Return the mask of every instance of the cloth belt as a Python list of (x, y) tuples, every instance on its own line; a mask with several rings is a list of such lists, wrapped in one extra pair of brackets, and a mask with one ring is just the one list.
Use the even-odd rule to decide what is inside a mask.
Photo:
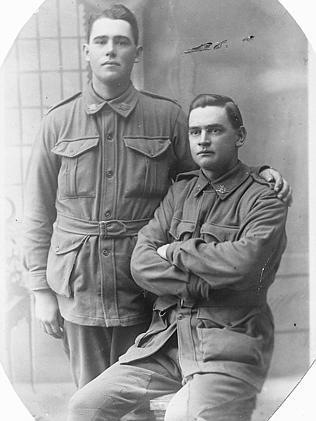
[(63, 231), (73, 234), (97, 236), (101, 236), (105, 238), (128, 237), (137, 235), (139, 230), (149, 222), (150, 218), (135, 220), (119, 220), (93, 221), (85, 220), (68, 216), (58, 213), (56, 221), (56, 226)]
[(267, 288), (259, 290), (240, 291), (227, 289), (219, 290), (212, 290), (209, 298), (205, 299), (195, 299), (190, 297), (186, 298), (179, 298), (175, 296), (159, 296), (155, 302), (153, 308), (161, 311), (168, 310), (176, 305), (179, 310), (185, 308), (190, 308), (194, 309), (198, 308), (219, 307), (244, 307), (265, 306), (267, 303)]
[(195, 300), (191, 298), (184, 299), (180, 299), (178, 305), (181, 308), (190, 307), (188, 308), (201, 307), (210, 307), (237, 306), (248, 307), (265, 305), (267, 302), (267, 288), (260, 289), (241, 291), (227, 289), (219, 290), (212, 290), (212, 291), (208, 299), (203, 299)]

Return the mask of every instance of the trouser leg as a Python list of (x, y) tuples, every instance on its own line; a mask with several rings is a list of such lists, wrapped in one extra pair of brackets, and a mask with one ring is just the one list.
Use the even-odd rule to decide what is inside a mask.
[[(68, 421), (118, 421), (124, 414), (129, 414), (132, 409), (139, 407), (140, 404), (149, 404), (150, 399), (177, 391), (181, 386), (181, 375), (177, 367), (169, 361), (164, 360), (161, 364), (158, 357), (153, 357), (138, 361), (128, 365), (116, 363), (91, 382), (74, 394), (70, 402)], [(147, 421), (146, 415), (139, 414), (138, 420)]]
[(137, 325), (128, 327), (116, 327), (110, 328), (95, 326), (86, 326), (75, 324), (65, 320), (64, 325), (64, 347), (70, 361), (72, 375), (76, 386), (80, 388), (95, 378), (107, 368), (118, 360), (119, 356), (125, 353), (129, 347), (133, 344), (137, 335), (145, 331), (148, 326), (148, 322)]
[(254, 409), (256, 404), (256, 396), (258, 392), (252, 385), (234, 377), (219, 373), (207, 373), (203, 374), (195, 374), (176, 394), (169, 403), (165, 416), (165, 421), (250, 421)]

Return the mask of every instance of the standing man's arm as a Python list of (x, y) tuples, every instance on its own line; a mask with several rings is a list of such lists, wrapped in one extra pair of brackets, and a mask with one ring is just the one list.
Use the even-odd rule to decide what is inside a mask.
[(277, 195), (277, 197), (289, 206), (291, 206), (293, 200), (292, 195), (292, 189), (290, 185), (287, 180), (283, 177), (279, 171), (266, 165), (255, 167), (250, 167), (252, 172), (258, 175), (266, 181), (270, 183), (271, 189), (275, 191)]
[(57, 141), (53, 124), (49, 115), (43, 119), (41, 128), (34, 143), (29, 163), (26, 181), (25, 196), (24, 223), (24, 265), (28, 271), (28, 287), (34, 293), (35, 299), (35, 312), (36, 316), (40, 321), (45, 332), (57, 338), (62, 337), (62, 319), (60, 315), (56, 297), (54, 292), (49, 288), (46, 278), (46, 271), (47, 259), (54, 222), (56, 218), (56, 210), (55, 205), (59, 165), (58, 158), (50, 151)]
[(176, 163), (173, 169), (171, 176), (174, 180), (177, 174), (197, 169), (198, 168), (196, 164), (193, 160), (191, 155), (188, 134), (187, 117), (181, 108), (179, 107), (175, 122), (173, 133), (172, 145)]
[(276, 193), (278, 198), (289, 206), (291, 206), (293, 200), (292, 195), (292, 189), (290, 185), (286, 179), (282, 177), (282, 176), (278, 170), (268, 167), (263, 166), (263, 167), (259, 172), (260, 177), (264, 178), (268, 182), (272, 183), (272, 188)]

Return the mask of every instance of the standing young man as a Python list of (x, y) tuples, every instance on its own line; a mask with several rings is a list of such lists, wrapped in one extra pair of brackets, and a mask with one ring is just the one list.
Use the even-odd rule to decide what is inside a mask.
[[(146, 329), (151, 313), (151, 303), (143, 289), (135, 284), (130, 273), (130, 258), (139, 229), (149, 221), (176, 174), (194, 168), (187, 141), (186, 118), (179, 105), (168, 99), (136, 90), (130, 80), (133, 65), (140, 59), (142, 49), (138, 44), (138, 29), (135, 17), (124, 5), (114, 5), (90, 21), (87, 43), (84, 47), (84, 54), (91, 67), (92, 79), (85, 91), (63, 101), (51, 108), (45, 117), (33, 148), (26, 185), (25, 232), (25, 264), (29, 272), (29, 286), (35, 296), (35, 312), (45, 332), (57, 338), (63, 338), (76, 385), (80, 388), (117, 360), (120, 354), (124, 353), (138, 334)], [(288, 187), (285, 181), (282, 192), (287, 193)], [(277, 173), (273, 173), (277, 180), (282, 180)]]
[(250, 169), (238, 159), (238, 149), (244, 145), (246, 133), (240, 111), (231, 98), (213, 94), (203, 94), (194, 99), (190, 107), (189, 124), (189, 139), (193, 159), (201, 169), (180, 175), (177, 182), (172, 185), (152, 220), (140, 231), (131, 264), (133, 277), (139, 286), (158, 296), (153, 308), (152, 322), (148, 331), (138, 337), (135, 343), (119, 361), (74, 395), (71, 401), (68, 421), (116, 420), (140, 404), (164, 394), (176, 392), (167, 409), (164, 421), (250, 421), (255, 406), (257, 393), (261, 390), (272, 356), (274, 331), (272, 314), (266, 300), (268, 288), (272, 284), (286, 245), (285, 229), (287, 209), (265, 181), (251, 173)]

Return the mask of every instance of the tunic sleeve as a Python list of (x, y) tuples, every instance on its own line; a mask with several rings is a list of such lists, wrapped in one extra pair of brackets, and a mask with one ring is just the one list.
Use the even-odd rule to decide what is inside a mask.
[(47, 259), (54, 222), (56, 218), (56, 210), (55, 205), (59, 165), (58, 158), (50, 151), (56, 141), (56, 137), (51, 120), (47, 115), (43, 120), (40, 130), (34, 142), (31, 156), (29, 161), (26, 181), (25, 196), (25, 203), (23, 223), (24, 233), (24, 250), (23, 263), (29, 273), (28, 282), (29, 289), (34, 290), (49, 288), (46, 279), (46, 269)]
[(201, 238), (193, 238), (186, 241), (171, 244), (167, 251), (167, 257), (171, 264), (175, 266), (181, 271), (191, 272), (204, 281), (213, 289), (231, 288), (237, 290), (244, 290), (266, 286), (270, 282), (278, 268), (281, 257), (286, 245), (285, 225), (287, 212), (287, 207), (270, 192), (260, 195), (244, 221), (241, 236), (235, 241), (213, 242), (207, 243)]
[(131, 261), (131, 271), (136, 283), (143, 288), (157, 295), (170, 295), (180, 296), (187, 295), (187, 287), (190, 277), (189, 273), (171, 264), (157, 253), (157, 249), (161, 246), (170, 243), (170, 238), (168, 234), (173, 213), (174, 203), (173, 187), (171, 187), (162, 203), (156, 211), (153, 219), (138, 233), (138, 240), (133, 253)]

